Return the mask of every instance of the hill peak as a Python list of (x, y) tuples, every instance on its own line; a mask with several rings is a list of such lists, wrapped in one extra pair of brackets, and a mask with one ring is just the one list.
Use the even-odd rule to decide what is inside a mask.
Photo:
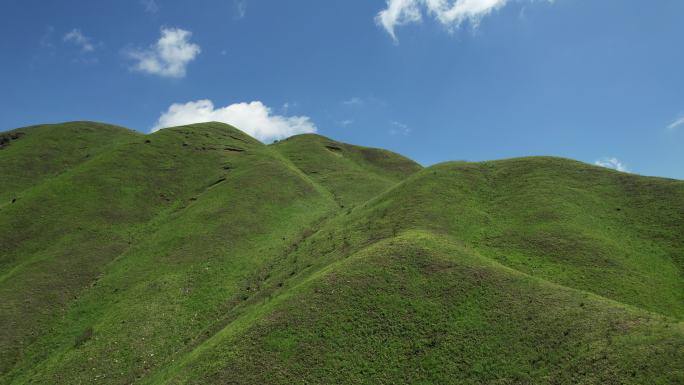
[(209, 141), (213, 140), (220, 142), (227, 140), (232, 141), (236, 141), (251, 145), (263, 145), (263, 143), (241, 130), (231, 125), (220, 122), (213, 121), (209, 122), (197, 123), (179, 126), (164, 128), (151, 134), (152, 136), (157, 135), (180, 134), (188, 139), (192, 137), (203, 137), (205, 141)]
[(316, 134), (298, 135), (267, 146), (229, 124), (211, 122), (172, 127), (145, 136), (91, 121), (25, 129), (0, 152), (0, 384), (63, 383), (286, 384), (294, 378), (307, 383), (682, 383), (684, 298), (684, 183), (615, 172), (568, 159), (542, 156), (479, 162), (446, 162), (426, 168), (394, 152), (344, 143)]

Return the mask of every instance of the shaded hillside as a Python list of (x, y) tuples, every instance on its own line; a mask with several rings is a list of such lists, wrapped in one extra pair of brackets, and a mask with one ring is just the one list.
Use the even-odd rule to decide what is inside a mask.
[[(145, 136), (122, 130), (120, 137), (105, 129), (90, 157), (82, 158), (80, 146), (64, 146), (54, 159), (70, 159), (62, 169), (35, 174), (32, 181), (2, 187), (21, 198), (0, 208), (0, 383), (130, 384), (319, 383), (502, 383), (670, 384), (684, 381), (684, 240), (684, 182), (623, 174), (560, 158), (526, 158), (480, 163), (451, 162), (426, 168), (392, 152), (343, 144), (317, 135), (301, 135), (267, 146), (225, 124), (208, 123), (167, 129)], [(23, 137), (0, 151), (2, 162), (33, 162), (31, 169), (43, 170), (48, 159), (34, 156), (35, 148), (18, 146)], [(97, 134), (99, 126), (80, 123), (79, 129)], [(38, 128), (25, 128), (26, 140)], [(40, 130), (63, 130), (58, 124)]]

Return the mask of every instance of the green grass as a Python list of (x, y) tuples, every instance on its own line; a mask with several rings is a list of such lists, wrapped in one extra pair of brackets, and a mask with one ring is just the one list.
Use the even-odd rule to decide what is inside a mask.
[(119, 143), (131, 140), (139, 139), (142, 135), (133, 131), (119, 127), (105, 124), (90, 122), (74, 122), (58, 125), (43, 125), (14, 130), (0, 135), (9, 137), (19, 135), (18, 139), (12, 140), (5, 146), (0, 148), (0, 170), (2, 170), (2, 184), (0, 184), (0, 208), (10, 203), (12, 199), (20, 199), (23, 190), (36, 185), (100, 154), (111, 149)]
[(502, 383), (671, 384), (684, 380), (683, 363), (675, 361), (684, 351), (684, 327), (670, 324), (666, 319), (589, 294), (561, 287), (504, 267), (469, 250), (448, 238), (425, 232), (407, 232), (395, 238), (379, 242), (327, 268), (298, 285), (264, 317), (252, 322), (241, 332), (224, 334), (222, 339), (201, 350), (170, 376), (154, 379), (161, 383), (188, 384), (225, 383), (348, 383), (371, 384), (417, 383)]
[(0, 384), (207, 384), (328, 383), (659, 384), (684, 383), (684, 182), (615, 172), (564, 159), (536, 157), (477, 163), (455, 162), (424, 168), (395, 153), (345, 144), (316, 135), (301, 135), (267, 146), (229, 126), (217, 122), (179, 127), (144, 135), (111, 126), (85, 122), (19, 129), (24, 134), (0, 149), (0, 166), (25, 164), (30, 173), (6, 172), (0, 191), (7, 201), (0, 210)]
[(297, 167), (313, 180), (330, 191), (334, 198), (342, 208), (358, 205), (372, 198), (380, 192), (393, 186), (410, 175), (421, 169), (418, 164), (400, 155), (383, 150), (350, 145), (331, 140), (322, 136), (313, 134), (304, 134), (295, 136), (274, 144), (273, 148), (286, 157)]

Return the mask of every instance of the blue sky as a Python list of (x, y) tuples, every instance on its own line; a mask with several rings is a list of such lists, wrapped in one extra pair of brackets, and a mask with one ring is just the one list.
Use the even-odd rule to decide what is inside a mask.
[(300, 132), (313, 131), (346, 142), (392, 149), (427, 165), (448, 160), (486, 160), (532, 155), (555, 155), (622, 168), (640, 174), (684, 178), (684, 2), (680, 0), (637, 1), (633, 0), (360, 0), (350, 1), (296, 0), (127, 0), (3, 0), (0, 6), (0, 131), (40, 123), (80, 120), (105, 121), (146, 132), (170, 124), (203, 119), (226, 120), (266, 141)]

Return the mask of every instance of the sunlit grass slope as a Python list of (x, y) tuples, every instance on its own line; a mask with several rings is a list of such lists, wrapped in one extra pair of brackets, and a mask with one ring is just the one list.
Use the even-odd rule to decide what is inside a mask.
[[(154, 364), (138, 365), (142, 361), (152, 362), (147, 342), (135, 347), (147, 333), (155, 332), (147, 339), (155, 344), (155, 360), (162, 362), (183, 344), (202, 339), (202, 334), (221, 326), (231, 315), (230, 310), (259, 288), (259, 279), (245, 292), (245, 282), (261, 271), (267, 277), (269, 264), (286, 254), (292, 240), (338, 207), (331, 192), (313, 182), (277, 152), (227, 125), (205, 124), (164, 130), (120, 145), (22, 193), (21, 198), (0, 212), (0, 235), (2, 243), (0, 290), (3, 300), (0, 317), (2, 323), (3, 371), (22, 359), (9, 377), (40, 374), (35, 368), (44, 366), (45, 377), (40, 381), (55, 382), (88, 381), (92, 373), (73, 369), (84, 365), (83, 354), (101, 355), (104, 360), (88, 363), (91, 367), (106, 368), (112, 379), (119, 375), (124, 382), (150, 371)], [(96, 333), (86, 346), (74, 341), (88, 338), (93, 329), (121, 335), (101, 339)], [(106, 357), (117, 356), (111, 349), (112, 340), (120, 346), (116, 363)], [(56, 363), (50, 359), (57, 354), (61, 357)]]
[(106, 124), (90, 122), (73, 122), (57, 125), (42, 125), (0, 133), (0, 166), (2, 181), (0, 185), (0, 208), (8, 204), (14, 199), (19, 199), (23, 190), (35, 185), (48, 178), (57, 176), (61, 173), (111, 148), (122, 141), (133, 140), (142, 135), (130, 130)]
[(413, 161), (397, 154), (384, 150), (351, 145), (338, 142), (316, 134), (305, 134), (292, 137), (272, 145), (275, 149), (286, 157), (312, 179), (329, 190), (340, 205), (349, 207), (364, 202), (376, 195), (380, 191), (385, 190), (422, 168)]
[[(81, 294), (94, 284), (106, 265), (139, 241), (155, 219), (182, 208), (228, 172), (223, 167), (234, 158), (234, 152), (223, 150), (223, 145), (233, 145), (237, 140), (228, 136), (239, 132), (220, 127), (205, 126), (200, 130), (170, 130), (146, 137), (139, 135), (136, 140), (128, 140), (30, 188), (22, 190), (16, 202), (2, 208), (0, 212), (0, 282), (0, 319), (4, 327), (0, 328), (2, 368), (6, 369), (32, 341), (42, 334), (49, 334), (47, 327)], [(240, 133), (241, 145), (260, 149), (263, 145)], [(27, 157), (17, 150), (16, 157), (42, 164), (50, 159)], [(47, 137), (55, 137), (67, 130), (62, 125), (36, 129), (60, 131)], [(33, 128), (24, 129), (28, 140)], [(6, 149), (21, 144), (23, 137)], [(37, 150), (26, 146), (30, 155)], [(97, 131), (97, 125), (90, 129)]]
[(357, 222), (372, 220), (371, 227), (381, 232), (393, 227), (400, 229), (421, 228), (451, 235), (477, 249), (484, 255), (517, 270), (567, 286), (592, 292), (622, 302), (681, 319), (684, 315), (684, 182), (657, 178), (641, 177), (595, 167), (564, 159), (538, 157), (479, 163), (446, 163), (426, 169), (389, 193), (368, 204), (360, 213)]
[(591, 294), (561, 287), (502, 266), (447, 237), (427, 232), (408, 231), (360, 250), (304, 279), (268, 305), (268, 314), (258, 314), (235, 322), (169, 370), (142, 383), (195, 384), (262, 384), (266, 383), (369, 384), (674, 384), (684, 381), (684, 327), (661, 316), (625, 306)]
[[(564, 159), (540, 157), (477, 163), (455, 162), (424, 168), (398, 154), (340, 143), (317, 135), (301, 135), (267, 146), (220, 122), (165, 129), (148, 136), (122, 131), (113, 138), (91, 139), (102, 146), (85, 160), (68, 147), (54, 158), (78, 159), (59, 171), (46, 172), (7, 190), (21, 198), (0, 208), (0, 384), (252, 384), (331, 383), (668, 384), (684, 382), (684, 239), (684, 182), (619, 173)], [(26, 128), (26, 135), (8, 143), (0, 152), (15, 148), (3, 162), (43, 162), (18, 146), (36, 128)]]
[[(289, 283), (286, 289), (264, 287), (261, 302), (245, 309), (245, 315), (166, 370), (150, 378), (147, 383), (199, 384), (208, 383), (450, 383), (674, 384), (684, 381), (684, 337), (681, 319), (682, 278), (681, 269), (684, 184), (677, 181), (618, 173), (559, 158), (528, 158), (486, 163), (449, 163), (430, 167), (352, 211), (345, 210), (301, 244), (272, 276)], [(287, 265), (308, 267), (293, 277), (287, 273)], [(527, 236), (536, 236), (535, 242), (526, 242)]]

